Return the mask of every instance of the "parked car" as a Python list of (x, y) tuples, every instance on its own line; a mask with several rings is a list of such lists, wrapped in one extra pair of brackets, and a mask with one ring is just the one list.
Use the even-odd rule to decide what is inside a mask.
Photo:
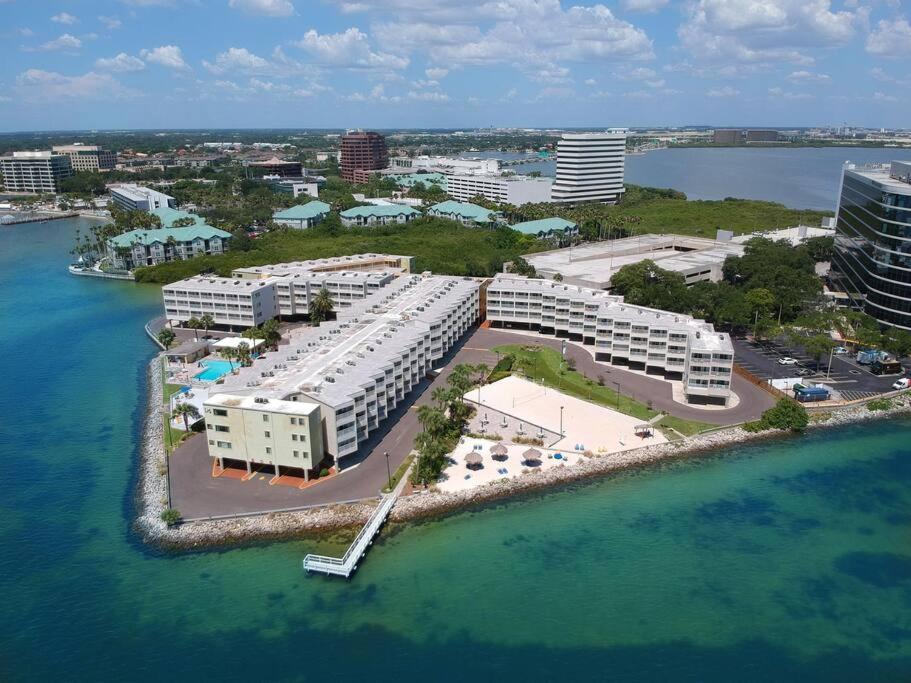
[(815, 374), (815, 371), (809, 368), (799, 368), (795, 374), (801, 377), (806, 377)]
[(843, 346), (838, 346), (834, 347), (833, 352), (836, 355), (845, 355), (849, 353), (849, 349)]
[(779, 365), (788, 366), (794, 366), (798, 365), (798, 360), (792, 357), (786, 356), (782, 356), (777, 361)]

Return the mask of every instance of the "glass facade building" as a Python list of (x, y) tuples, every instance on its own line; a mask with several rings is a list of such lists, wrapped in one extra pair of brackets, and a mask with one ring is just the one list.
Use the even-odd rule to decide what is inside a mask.
[(867, 313), (886, 325), (911, 329), (911, 162), (892, 162), (891, 165), (860, 167), (849, 164), (844, 166), (838, 212), (832, 275), (833, 283), (848, 294), (854, 307)]

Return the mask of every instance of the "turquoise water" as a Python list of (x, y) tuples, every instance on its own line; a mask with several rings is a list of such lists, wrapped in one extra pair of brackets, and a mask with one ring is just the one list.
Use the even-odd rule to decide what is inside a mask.
[(299, 541), (176, 555), (144, 548), (130, 532), (136, 437), (141, 414), (145, 363), (154, 351), (141, 326), (161, 308), (157, 289), (66, 275), (72, 224), (58, 222), (0, 230), (0, 450), (5, 468), (0, 495), (0, 681), (193, 680), (545, 680), (602, 679), (648, 681), (908, 681), (911, 677), (911, 422), (903, 420), (838, 430), (732, 451), (721, 457), (676, 463), (385, 533), (351, 583), (303, 575), (300, 561), (315, 543)]
[(201, 361), (201, 365), (207, 369), (193, 376), (195, 378), (204, 381), (216, 381), (233, 370), (233, 363), (229, 361), (213, 360)]

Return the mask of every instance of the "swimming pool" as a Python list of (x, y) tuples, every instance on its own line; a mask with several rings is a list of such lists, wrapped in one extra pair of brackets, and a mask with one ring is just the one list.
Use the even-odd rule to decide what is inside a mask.
[(210, 360), (208, 361), (201, 361), (201, 365), (205, 368), (202, 372), (194, 375), (194, 379), (202, 381), (215, 381), (219, 379), (223, 376), (231, 372), (234, 364), (230, 361), (216, 360)]

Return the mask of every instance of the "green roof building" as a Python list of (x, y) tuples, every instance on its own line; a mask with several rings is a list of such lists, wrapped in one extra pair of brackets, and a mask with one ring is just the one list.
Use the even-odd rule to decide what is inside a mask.
[(324, 202), (318, 200), (314, 200), (303, 204), (296, 205), (273, 214), (273, 219), (276, 223), (297, 229), (305, 229), (313, 227), (325, 218), (331, 210), (331, 206)]
[(542, 219), (518, 223), (510, 227), (513, 229), (527, 235), (535, 236), (540, 239), (545, 239), (556, 238), (561, 239), (578, 233), (578, 226), (571, 221), (558, 217), (551, 217)]
[(419, 182), (424, 184), (425, 186), (436, 185), (446, 191), (447, 185), (447, 180), (444, 174), (436, 172), (428, 173), (415, 173), (391, 176), (400, 187), (410, 188), (415, 184)]
[(358, 206), (341, 212), (340, 216), (343, 226), (359, 226), (382, 225), (397, 223), (403, 224), (411, 221), (420, 216), (421, 212), (409, 206), (396, 204)]
[(427, 210), (427, 215), (441, 217), (460, 222), (466, 225), (491, 225), (499, 220), (499, 214), (475, 204), (448, 200), (434, 205)]
[[(150, 229), (136, 229), (111, 238), (107, 242), (107, 256), (118, 270), (130, 270), (139, 266), (154, 265), (175, 260), (181, 260), (200, 255), (220, 254), (228, 250), (228, 245), (232, 235), (227, 232), (208, 225), (203, 218), (195, 214), (170, 208), (159, 208), (149, 212), (159, 217), (163, 227)], [(183, 219), (194, 219), (195, 223), (187, 226), (173, 227), (175, 223)]]

